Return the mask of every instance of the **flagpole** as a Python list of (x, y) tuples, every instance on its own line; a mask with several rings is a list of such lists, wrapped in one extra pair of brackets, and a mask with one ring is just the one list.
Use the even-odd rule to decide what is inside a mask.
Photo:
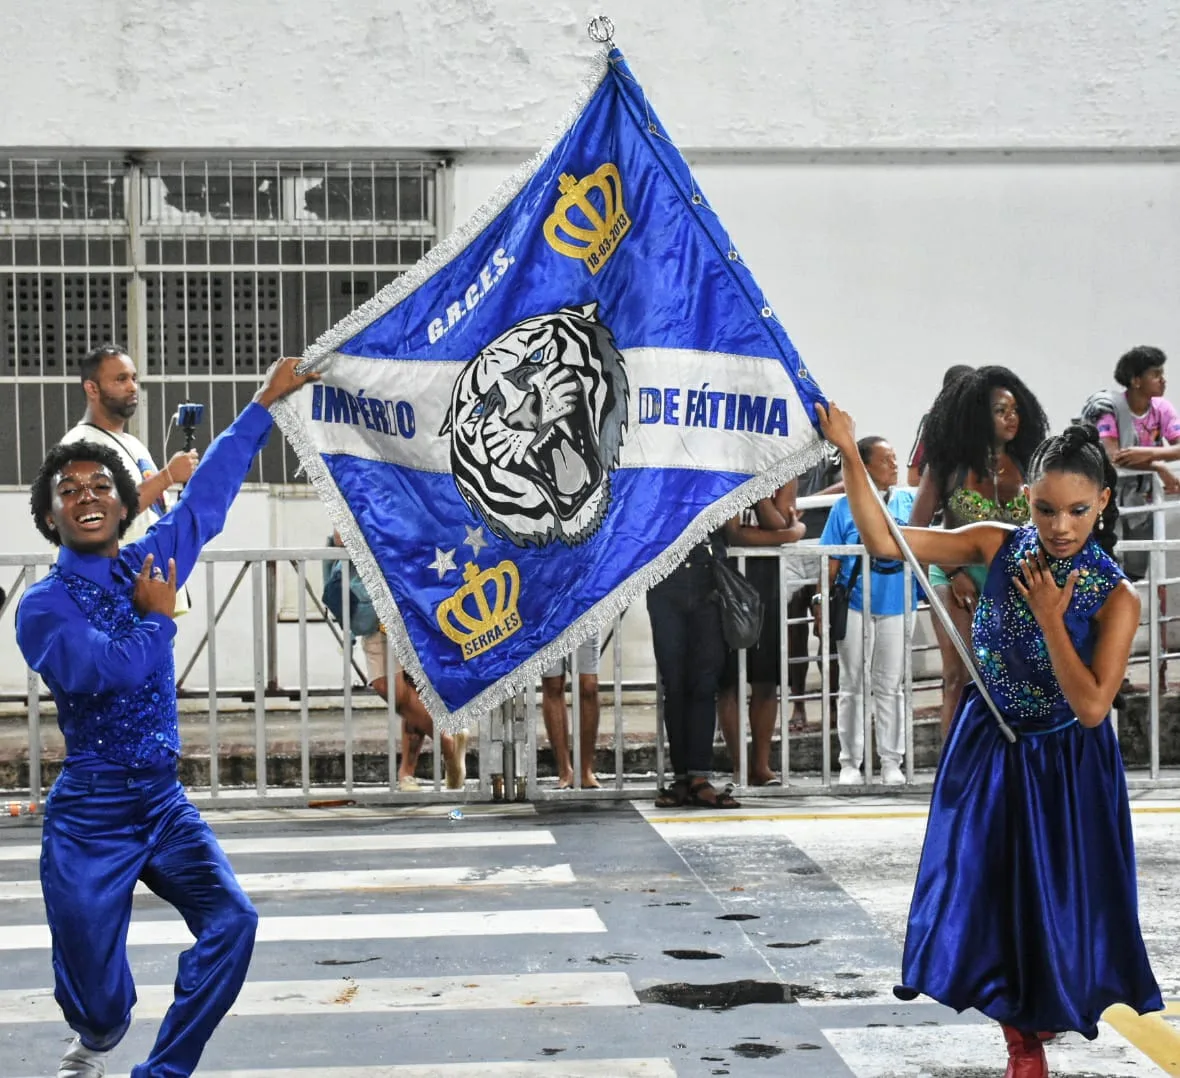
[(985, 702), (992, 713), (1004, 737), (1011, 743), (1015, 743), (1018, 737), (1006, 721), (995, 703), (982, 678), (972, 652), (963, 639), (944, 604), (930, 584), (922, 565), (905, 539), (901, 529), (878, 490), (877, 495), (881, 500), (885, 518), (892, 536), (926, 594), (933, 612), (951, 641)]

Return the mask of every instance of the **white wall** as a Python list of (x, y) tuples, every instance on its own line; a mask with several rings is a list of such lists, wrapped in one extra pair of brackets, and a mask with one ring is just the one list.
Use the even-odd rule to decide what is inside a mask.
[[(1180, 353), (1180, 166), (1147, 156), (1113, 160), (982, 159), (964, 163), (948, 155), (902, 156), (884, 160), (851, 157), (843, 162), (695, 162), (693, 172), (824, 391), (853, 412), (863, 433), (882, 433), (904, 452), (948, 365), (956, 363), (1008, 365), (1027, 381), (1058, 428), (1070, 421), (1089, 392), (1109, 384), (1115, 359), (1134, 343), (1154, 343)], [(512, 167), (511, 161), (461, 167), (456, 178), (457, 220), (467, 216)]]
[[(135, 148), (385, 147), (454, 149), (536, 146), (562, 113), (590, 46), (584, 30), (587, 17), (613, 5), (552, 0), (131, 0), (1, 0), (0, 145)], [(684, 146), (715, 148), (930, 147), (1111, 147), (1175, 145), (1180, 135), (1180, 40), (1174, 7), (1158, 0), (830, 0), (632, 0), (613, 6), (618, 40), (674, 137)]]
[[(1158, 343), (1180, 360), (1180, 151), (1180, 23), (1168, 5), (1143, 1), (802, 0), (792, 5), (750, 0), (635, 0), (614, 10), (618, 38), (671, 134), (689, 151), (699, 181), (824, 390), (904, 451), (946, 365), (1003, 362), (1024, 376), (1060, 426), (1091, 390), (1105, 384), (1117, 354), (1133, 343)], [(600, 7), (552, 0), (381, 0), (196, 0), (0, 1), (0, 148), (198, 150), (437, 150), (455, 158), (453, 219), (460, 222), (547, 135), (567, 107), (591, 52), (583, 24)], [(254, 547), (327, 531), (317, 502), (253, 492), (235, 506), (221, 547)], [(223, 683), (250, 684), (254, 643), (246, 592), (222, 627)], [(42, 549), (22, 492), (0, 492), (0, 552)], [(7, 613), (0, 625), (0, 692), (21, 691), (24, 680)], [(312, 654), (312, 682), (328, 683), (340, 666), (322, 628)], [(203, 629), (204, 586), (197, 580), (195, 613), (181, 624), (179, 651), (186, 656)], [(632, 618), (628, 647), (641, 652), (645, 617)]]

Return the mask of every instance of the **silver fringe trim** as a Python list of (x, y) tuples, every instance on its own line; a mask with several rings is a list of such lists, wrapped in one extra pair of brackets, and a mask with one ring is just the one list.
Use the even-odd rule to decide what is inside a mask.
[(575, 650), (580, 643), (604, 627), (679, 566), (693, 548), (723, 524), (756, 501), (771, 496), (781, 485), (822, 461), (826, 444), (818, 437), (701, 511), (679, 538), (660, 555), (636, 571), (541, 650), (458, 709), (450, 711), (426, 675), (386, 581), (345, 500), (324, 463), (318, 447), (308, 435), (293, 405), (285, 399), (272, 409), (275, 421), (305, 466), (310, 481), (325, 504), (330, 520), (339, 532), (387, 632), (397, 660), (414, 681), (424, 705), (441, 731), (453, 732), (474, 726), (485, 714), (523, 691), (533, 691), (544, 670)]
[(339, 346), (391, 310), (447, 265), (481, 234), (520, 192), (567, 135), (602, 82), (609, 68), (610, 46), (597, 51), (570, 107), (557, 125), (552, 135), (532, 158), (522, 163), (466, 221), (427, 253), (409, 270), (329, 329), (308, 347), (299, 366), (300, 372), (323, 368), (331, 359)]

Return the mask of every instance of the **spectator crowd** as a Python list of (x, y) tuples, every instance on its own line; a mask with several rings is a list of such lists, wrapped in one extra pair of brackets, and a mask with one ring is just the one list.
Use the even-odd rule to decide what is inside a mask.
[[(835, 689), (840, 785), (865, 784), (865, 708), (870, 709), (882, 784), (904, 785), (905, 727), (904, 670), (914, 620), (904, 617), (923, 598), (912, 575), (913, 591), (907, 596), (902, 562), (868, 558), (851, 554), (829, 557), (826, 590), (819, 579), (819, 554), (782, 560), (746, 557), (744, 571), (763, 599), (765, 618), (760, 639), (746, 652), (750, 742), (748, 785), (779, 785), (771, 760), (772, 739), (780, 708), (789, 733), (807, 729), (804, 683), (813, 656), (807, 637), (808, 609), (815, 642), (826, 630), (836, 662), (828, 683)], [(868, 433), (856, 447), (879, 494), (898, 524), (955, 529), (984, 521), (1024, 526), (1032, 516), (1025, 483), (1034, 450), (1050, 434), (1045, 410), (1016, 373), (1002, 366), (956, 366), (946, 370), (940, 391), (920, 423), (906, 463), (906, 486), (900, 486), (897, 453), (884, 437)], [(656, 804), (736, 807), (731, 785), (715, 791), (708, 781), (714, 725), (719, 724), (733, 762), (739, 755), (737, 656), (725, 648), (710, 591), (708, 546), (703, 543), (671, 577), (649, 593), (648, 604), (663, 693), (674, 784), (661, 790)], [(1120, 507), (1143, 506), (1152, 500), (1156, 476), (1166, 494), (1180, 491), (1180, 482), (1168, 466), (1180, 457), (1180, 417), (1165, 396), (1165, 353), (1157, 347), (1139, 345), (1120, 357), (1113, 371), (1114, 387), (1094, 393), (1082, 404), (1080, 419), (1094, 425), (1112, 463), (1122, 471), (1115, 494)], [(825, 510), (799, 511), (798, 499), (805, 494), (840, 492), (839, 462), (830, 455), (819, 465), (727, 523), (723, 532), (731, 557), (746, 548), (815, 543), (822, 547), (856, 545), (860, 538), (844, 497)], [(970, 676), (960, 649), (970, 648), (972, 623), (987, 572), (986, 565), (924, 566), (930, 587), (949, 615), (949, 627), (934, 617), (943, 685), (940, 720), (945, 739)], [(1120, 538), (1150, 538), (1151, 514), (1142, 513), (1119, 520)], [(1132, 581), (1146, 574), (1146, 556), (1128, 552), (1121, 564)], [(780, 690), (782, 633), (788, 640), (788, 694)], [(788, 582), (789, 603), (781, 610), (779, 572), (801, 574)]]
[[(673, 781), (658, 792), (658, 806), (737, 807), (732, 785), (713, 786), (714, 739), (719, 727), (732, 762), (742, 755), (739, 690), (748, 689), (748, 786), (779, 785), (771, 750), (781, 714), (784, 736), (817, 728), (808, 715), (806, 681), (826, 633), (831, 661), (827, 681), (834, 695), (841, 785), (865, 784), (865, 708), (871, 717), (881, 783), (904, 785), (906, 742), (904, 670), (915, 620), (905, 617), (923, 598), (916, 578), (898, 561), (799, 550), (790, 558), (744, 556), (744, 552), (784, 547), (848, 547), (861, 541), (842, 489), (840, 456), (829, 446), (821, 462), (729, 521), (647, 594)], [(900, 525), (958, 528), (986, 520), (1021, 526), (1031, 519), (1025, 481), (1033, 452), (1049, 433), (1045, 411), (1022, 379), (1004, 366), (953, 366), (945, 372), (940, 390), (919, 425), (901, 477), (896, 448), (872, 431), (857, 442), (857, 451), (893, 519)], [(1115, 497), (1122, 507), (1146, 507), (1158, 491), (1179, 493), (1180, 481), (1169, 466), (1180, 457), (1180, 416), (1166, 398), (1165, 353), (1155, 346), (1138, 346), (1121, 355), (1112, 372), (1115, 385), (1092, 393), (1080, 406), (1080, 420), (1093, 424), (1120, 477)], [(143, 512), (123, 541), (136, 537), (171, 507), (173, 488), (193, 475), (196, 452), (176, 453), (161, 469), (125, 427), (138, 402), (136, 368), (124, 349), (104, 345), (81, 364), (86, 411), (64, 440), (108, 443), (136, 480)], [(599, 719), (598, 668), (603, 641), (597, 636), (543, 673), (541, 709), (559, 787), (594, 788)], [(398, 788), (416, 790), (419, 753), (434, 727), (411, 679), (399, 669), (390, 684), (387, 639), (355, 570), (326, 562), (323, 602), (341, 624), (347, 595), (350, 628), (364, 655), (370, 688), (385, 700), (391, 691), (403, 726)], [(987, 567), (925, 565), (929, 586), (949, 615), (947, 626), (934, 617), (942, 678), (941, 729), (945, 738), (970, 675), (955, 636), (968, 643)], [(715, 562), (727, 556), (740, 568), (763, 602), (761, 636), (745, 652), (745, 679), (739, 677), (739, 655), (725, 644), (713, 582)], [(464, 785), (467, 733), (439, 736), (448, 789)], [(1120, 538), (1151, 538), (1150, 512), (1120, 518)], [(1121, 564), (1132, 581), (1146, 574), (1146, 555), (1127, 553)], [(567, 676), (573, 681), (575, 729), (571, 734), (566, 699)], [(802, 507), (800, 499), (816, 495), (835, 496)], [(785, 692), (782, 683), (784, 635), (787, 655)], [(188, 608), (182, 591), (176, 613)]]

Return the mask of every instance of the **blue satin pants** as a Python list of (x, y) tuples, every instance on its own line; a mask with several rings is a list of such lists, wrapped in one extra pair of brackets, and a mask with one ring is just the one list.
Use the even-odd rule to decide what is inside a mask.
[(257, 916), (211, 830), (187, 798), (173, 770), (144, 775), (133, 772), (87, 773), (65, 768), (46, 801), (40, 868), (41, 883), (51, 935), (56, 998), (68, 1022), (89, 1049), (101, 1051), (114, 1047), (127, 1032), (136, 995), (125, 949), (135, 886), (139, 880), (180, 912), (197, 942), (179, 957), (174, 1002), (165, 1016), (148, 1060), (131, 1071), (132, 1078), (189, 1078), (211, 1034), (235, 1000), (245, 978), (253, 948)]

